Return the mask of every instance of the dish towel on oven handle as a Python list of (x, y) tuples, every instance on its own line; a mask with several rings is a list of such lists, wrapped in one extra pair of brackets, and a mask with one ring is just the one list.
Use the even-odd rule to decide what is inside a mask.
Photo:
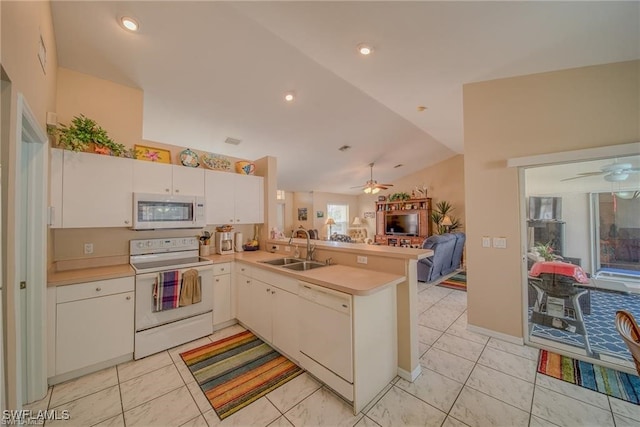
[(191, 269), (183, 273), (182, 278), (182, 283), (179, 301), (180, 307), (197, 303), (201, 301), (201, 279), (197, 270)]
[(172, 270), (174, 271), (159, 272), (154, 285), (153, 294), (154, 312), (172, 309), (179, 307), (179, 303), (181, 283), (181, 274), (179, 270)]

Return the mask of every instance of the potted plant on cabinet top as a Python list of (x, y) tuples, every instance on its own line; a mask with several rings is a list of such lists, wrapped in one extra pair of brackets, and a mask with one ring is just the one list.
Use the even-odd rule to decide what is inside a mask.
[(106, 131), (93, 120), (81, 114), (73, 118), (70, 127), (62, 124), (51, 132), (57, 139), (58, 145), (66, 149), (74, 151), (86, 151), (94, 144), (94, 152), (102, 154), (109, 154), (115, 156), (123, 156), (127, 150), (125, 146), (112, 140), (108, 135)]

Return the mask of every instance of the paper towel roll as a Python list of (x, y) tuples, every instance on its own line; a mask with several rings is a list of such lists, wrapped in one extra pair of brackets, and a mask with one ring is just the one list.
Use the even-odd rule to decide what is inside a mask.
[(238, 252), (242, 252), (243, 250), (244, 239), (243, 238), (243, 234), (239, 232), (236, 232), (235, 235), (235, 251)]

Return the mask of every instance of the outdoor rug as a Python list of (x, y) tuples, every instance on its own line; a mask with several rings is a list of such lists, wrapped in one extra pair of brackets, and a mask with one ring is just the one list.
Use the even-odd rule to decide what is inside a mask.
[(640, 377), (621, 372), (608, 368), (581, 361), (544, 350), (540, 350), (538, 372), (570, 383), (636, 404), (640, 406)]
[(459, 290), (466, 291), (467, 285), (466, 281), (467, 279), (466, 275), (466, 271), (461, 271), (456, 274), (448, 278), (437, 284), (437, 286), (445, 287)]
[(240, 410), (249, 404), (304, 372), (301, 368), (280, 354), (249, 331), (245, 331), (232, 336), (180, 354), (217, 414), (221, 420)]

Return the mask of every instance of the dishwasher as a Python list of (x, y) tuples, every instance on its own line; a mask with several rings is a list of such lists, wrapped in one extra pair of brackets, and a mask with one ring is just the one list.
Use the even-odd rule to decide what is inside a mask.
[[(326, 369), (348, 383), (353, 384), (353, 372), (352, 299), (351, 295), (325, 288), (305, 282), (299, 281), (299, 305), (301, 315), (300, 324), (300, 352), (311, 360), (303, 367), (323, 380), (329, 373), (322, 370)], [(352, 393), (348, 392), (349, 396), (353, 401)]]

